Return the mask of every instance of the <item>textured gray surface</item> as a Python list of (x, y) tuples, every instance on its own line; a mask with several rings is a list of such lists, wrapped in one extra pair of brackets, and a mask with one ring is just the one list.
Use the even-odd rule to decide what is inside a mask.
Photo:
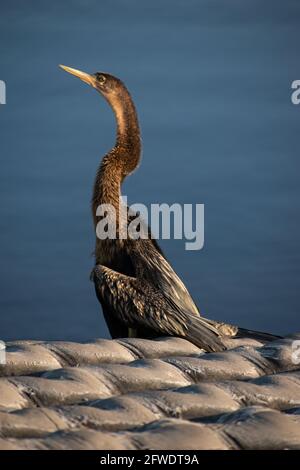
[(86, 344), (63, 342), (18, 341), (7, 344), (7, 364), (0, 367), (0, 448), (5, 449), (230, 449), (300, 449), (300, 366), (292, 362), (292, 341), (300, 338), (299, 334), (265, 344), (249, 339), (231, 339), (227, 341), (228, 350), (221, 353), (206, 354), (185, 340), (177, 338), (164, 338), (154, 341), (140, 339), (100, 340)]

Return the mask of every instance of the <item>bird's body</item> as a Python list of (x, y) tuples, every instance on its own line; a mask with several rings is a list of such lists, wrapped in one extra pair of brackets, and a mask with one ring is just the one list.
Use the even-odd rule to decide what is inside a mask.
[[(128, 228), (128, 221), (133, 216), (125, 206), (116, 220), (116, 238), (96, 239), (95, 256), (95, 266), (92, 272), (97, 297), (102, 306), (105, 319), (112, 337), (116, 338), (131, 335), (149, 338), (167, 335), (177, 336), (185, 338), (207, 351), (219, 351), (225, 348), (222, 338), (224, 333), (237, 334), (237, 328), (220, 324), (201, 317), (199, 311), (187, 289), (170, 265), (156, 242), (152, 237), (136, 239), (130, 237), (124, 238), (120, 236), (121, 231)], [(75, 75), (94, 87), (105, 97), (115, 113), (117, 124), (117, 136), (115, 145), (101, 161), (95, 180), (92, 201), (92, 210), (95, 229), (99, 218), (96, 213), (99, 206), (108, 205), (114, 207), (118, 215), (121, 203), (121, 185), (125, 178), (136, 169), (140, 161), (141, 143), (138, 119), (133, 101), (126, 87), (119, 79), (108, 74), (98, 73), (91, 75), (63, 66), (66, 71)]]
[(197, 308), (186, 288), (163, 255), (155, 242), (150, 239), (141, 240), (126, 240), (113, 244), (103, 240), (98, 247), (111, 255), (100, 256), (101, 263), (97, 260), (93, 272), (96, 294), (102, 306), (105, 318), (112, 337), (123, 337), (128, 336), (128, 330), (133, 330), (136, 337), (152, 338), (163, 335), (169, 335), (185, 337), (200, 347), (208, 351), (224, 349), (219, 333), (215, 327), (200, 316)]

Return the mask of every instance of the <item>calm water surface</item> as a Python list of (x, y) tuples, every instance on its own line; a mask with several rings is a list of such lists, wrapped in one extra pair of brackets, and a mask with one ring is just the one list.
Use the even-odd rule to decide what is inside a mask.
[(24, 2), (17, 0), (1, 6), (0, 29), (0, 78), (7, 83), (7, 104), (0, 107), (1, 150), (0, 285), (0, 338), (6, 340), (19, 338), (84, 340), (108, 335), (89, 277), (94, 240), (89, 204), (93, 179), (100, 158), (114, 143), (114, 118), (106, 103), (94, 91), (57, 68), (59, 62), (89, 71), (105, 70), (120, 76), (127, 84), (136, 102), (142, 127), (144, 149), (142, 167), (125, 183), (124, 192), (131, 202), (205, 203), (205, 248), (197, 252), (186, 252), (182, 241), (163, 241), (162, 247), (203, 311), (212, 317), (253, 328), (285, 333), (299, 329), (300, 250), (299, 243), (300, 218), (299, 154), (300, 108), (291, 104), (291, 81), (300, 78), (299, 40), (300, 36), (300, 3), (292, 0), (240, 1), (205, 0), (141, 2), (137, 0)]

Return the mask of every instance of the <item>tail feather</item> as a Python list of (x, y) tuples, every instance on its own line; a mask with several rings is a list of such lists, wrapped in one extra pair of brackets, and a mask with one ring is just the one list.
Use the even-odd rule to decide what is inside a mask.
[(273, 341), (277, 339), (281, 339), (283, 337), (281, 336), (268, 333), (252, 330), (247, 329), (243, 328), (238, 328), (238, 329), (237, 333), (235, 337), (240, 337), (238, 338), (246, 337), (255, 339), (259, 341), (259, 340), (266, 341)]
[(239, 327), (235, 325), (228, 324), (221, 322), (219, 322), (205, 318), (206, 322), (208, 323), (216, 329), (222, 337), (227, 338), (250, 338), (265, 342), (272, 341), (283, 338), (282, 336), (276, 335), (270, 333), (253, 330)]
[(188, 320), (186, 323), (186, 330), (185, 337), (191, 342), (201, 349), (203, 349), (208, 352), (217, 352), (224, 351), (226, 347), (218, 330), (212, 325), (204, 318), (199, 316), (193, 315), (189, 315)]

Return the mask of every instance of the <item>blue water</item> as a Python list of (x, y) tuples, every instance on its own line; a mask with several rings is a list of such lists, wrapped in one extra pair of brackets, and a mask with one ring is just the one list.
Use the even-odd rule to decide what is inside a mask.
[(92, 72), (99, 70), (111, 72), (124, 80), (135, 99), (142, 128), (144, 149), (142, 167), (125, 183), (124, 192), (131, 202), (205, 203), (205, 247), (199, 252), (184, 251), (184, 241), (163, 241), (162, 247), (203, 311), (212, 317), (248, 327), (281, 333), (299, 330), (300, 251), (299, 247), (300, 213), (299, 156), (300, 106), (291, 105), (291, 81), (300, 78), (300, 2), (293, 0), (243, 0), (179, 0), (143, 2), (137, 0), (15, 1), (0, 5), (0, 78), (7, 83), (7, 104), (0, 107), (1, 150), (0, 277), (0, 337), (4, 340), (23, 338), (84, 340), (108, 335), (89, 276), (93, 261), (94, 237), (89, 204), (93, 179), (100, 158), (114, 143), (114, 118), (105, 101), (92, 90), (56, 67), (61, 63)]

